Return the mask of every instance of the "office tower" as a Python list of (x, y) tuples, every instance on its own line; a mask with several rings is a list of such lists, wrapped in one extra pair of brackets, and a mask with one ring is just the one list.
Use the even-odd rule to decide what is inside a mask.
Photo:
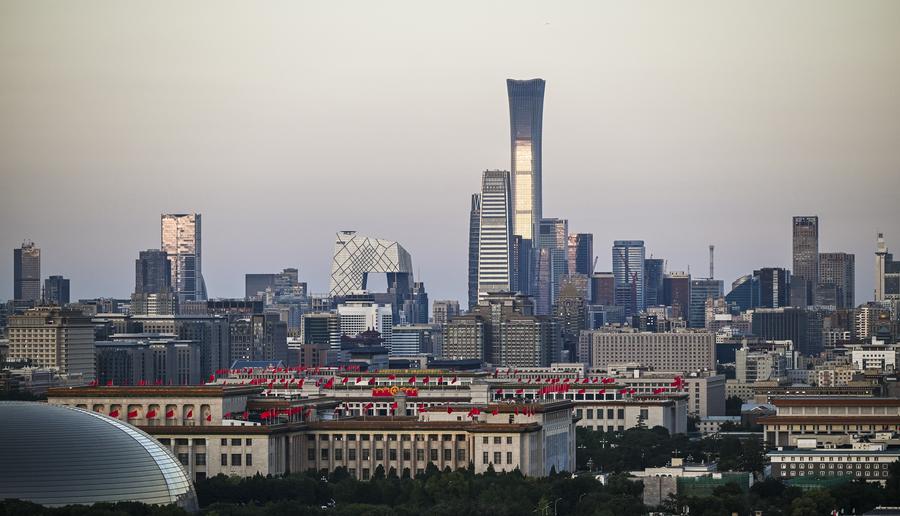
[(30, 361), (32, 365), (42, 368), (57, 368), (61, 374), (73, 377), (80, 376), (86, 382), (93, 380), (95, 376), (94, 353), (94, 329), (90, 318), (79, 311), (56, 307), (39, 307), (26, 310), (22, 315), (9, 315), (8, 320), (9, 354), (7, 358), (11, 361)]
[(131, 313), (137, 315), (149, 315), (156, 316), (177, 314), (177, 299), (171, 285), (171, 262), (166, 252), (161, 250), (150, 249), (139, 253), (139, 257), (135, 261), (135, 284), (134, 291), (131, 297)]
[[(834, 306), (839, 309), (853, 308), (855, 304), (855, 255), (841, 252), (819, 253), (819, 289), (833, 288), (835, 292), (836, 302)], [(825, 307), (826, 303), (815, 303)], [(832, 306), (829, 302), (826, 306)]]
[(875, 303), (867, 303), (853, 309), (853, 338), (856, 340), (870, 340), (875, 333), (876, 324), (881, 317), (885, 317), (890, 318), (891, 314), (890, 309)]
[(472, 194), (471, 201), (469, 228), (469, 250), (468, 273), (468, 308), (470, 309), (477, 304), (478, 294), (478, 267), (481, 208), (481, 193)]
[(809, 320), (809, 312), (805, 309), (794, 307), (786, 307), (782, 308), (763, 308), (755, 310), (752, 319), (752, 334), (764, 340), (789, 340), (793, 342), (795, 348), (799, 353), (809, 356), (817, 355), (821, 350), (821, 338), (818, 344), (810, 341), (810, 336), (808, 328)]
[(52, 275), (44, 281), (44, 294), (43, 299), (46, 304), (61, 306), (70, 303), (70, 281), (62, 276)]
[(690, 275), (684, 272), (671, 272), (664, 275), (664, 304), (673, 308), (673, 317), (677, 318), (681, 317), (687, 320), (690, 306), (691, 296), (690, 288), (691, 286), (691, 279)]
[(319, 345), (325, 345), (336, 353), (340, 350), (340, 329), (339, 318), (336, 312), (312, 312), (301, 315), (301, 339), (304, 344)]
[(537, 316), (512, 315), (503, 319), (500, 326), (499, 339), (494, 339), (495, 354), (496, 360), (493, 364), (503, 367), (544, 367), (549, 366), (551, 362), (559, 361), (559, 351), (561, 338), (559, 334), (559, 325), (553, 319)]
[(483, 363), (487, 361), (487, 356), (485, 352), (485, 347), (487, 338), (485, 332), (485, 319), (480, 316), (469, 314), (453, 318), (444, 328), (444, 337), (442, 357), (449, 360), (478, 360)]
[(434, 300), (432, 307), (433, 320), (434, 324), (445, 324), (450, 320), (461, 314), (460, 309), (459, 302), (454, 300)]
[(390, 352), (392, 344), (393, 312), (391, 306), (381, 305), (374, 302), (372, 296), (364, 295), (348, 296), (344, 303), (338, 305), (337, 312), (339, 319), (339, 329), (342, 337), (354, 337), (366, 331), (373, 330), (379, 333), (384, 340), (384, 345)]
[(690, 305), (688, 319), (689, 326), (693, 328), (705, 328), (705, 310), (706, 304), (709, 299), (716, 300), (723, 296), (723, 281), (712, 279), (699, 279), (690, 281)]
[(792, 305), (803, 307), (813, 305), (815, 298), (815, 287), (819, 284), (818, 216), (794, 216), (793, 221), (793, 271), (791, 301)]
[(642, 366), (663, 371), (686, 373), (705, 370), (716, 371), (715, 334), (708, 332), (651, 333), (641, 332), (612, 332), (600, 330), (585, 333), (583, 338), (588, 341), (593, 367), (608, 370), (611, 364), (637, 363)]
[[(555, 303), (559, 290), (562, 277), (568, 274), (568, 221), (564, 219), (550, 218), (540, 219), (540, 235), (539, 248), (549, 250), (550, 281), (549, 286), (549, 301), (550, 307)], [(538, 312), (542, 315), (545, 315), (549, 312)], [(548, 285), (544, 285), (545, 290)], [(541, 292), (536, 294), (540, 296)]]
[(169, 336), (155, 336), (136, 338), (118, 339), (95, 342), (97, 371), (96, 376), (98, 384), (105, 385), (109, 382), (116, 386), (127, 385), (139, 385), (141, 381), (154, 385), (158, 383), (164, 385), (196, 385), (206, 380), (209, 376), (201, 370), (201, 352), (195, 341), (176, 339)]
[(534, 294), (535, 313), (541, 315), (545, 315), (549, 314), (552, 304), (553, 265), (551, 250), (547, 248), (536, 248), (534, 251)]
[(587, 303), (584, 292), (578, 284), (578, 278), (587, 278), (581, 274), (574, 276), (566, 276), (561, 287), (557, 301), (554, 305), (553, 316), (559, 325), (562, 339), (562, 349), (569, 352), (569, 358), (575, 358), (580, 331), (586, 329), (587, 317)]
[(888, 252), (883, 235), (879, 232), (876, 251), (875, 282), (875, 302), (896, 301), (900, 301), (900, 260), (895, 261), (892, 254)]
[(510, 259), (512, 234), (511, 229), (512, 222), (509, 172), (498, 170), (487, 170), (483, 172), (479, 232), (478, 259), (478, 299), (483, 299), (488, 293), (509, 291), (512, 289)]
[(734, 307), (741, 312), (752, 309), (758, 305), (758, 300), (756, 297), (758, 290), (754, 275), (747, 274), (735, 280), (732, 284), (731, 291), (725, 296), (725, 300), (728, 305)]
[(400, 321), (395, 321), (402, 325), (413, 324), (427, 324), (429, 321), (428, 307), (429, 308), (428, 296), (423, 282), (414, 282), (409, 299), (405, 300), (400, 315)]
[(591, 305), (611, 306), (615, 304), (615, 279), (612, 272), (596, 272), (591, 275)]
[(161, 214), (161, 250), (165, 252), (170, 262), (171, 274), (170, 284), (179, 302), (188, 301), (207, 300), (206, 288), (202, 272), (201, 214), (190, 214)]
[(626, 317), (630, 317), (643, 311), (645, 307), (644, 302), (645, 288), (644, 277), (645, 248), (643, 240), (616, 240), (612, 249), (613, 274), (615, 279), (615, 304), (625, 307)]
[(755, 296), (756, 303), (755, 307), (772, 308), (777, 308), (791, 306), (791, 285), (792, 283), (791, 272), (783, 268), (763, 268), (754, 271), (755, 285), (757, 292)]
[(287, 330), (287, 324), (279, 319), (278, 314), (257, 314), (230, 320), (230, 353), (232, 361), (243, 360), (273, 362), (277, 361), (288, 362)]
[(645, 307), (663, 305), (664, 287), (664, 259), (649, 258), (645, 260), (644, 270), (645, 278)]
[(20, 248), (14, 249), (14, 291), (13, 300), (37, 303), (41, 301), (41, 254), (40, 250), (33, 242), (25, 241)]
[(509, 79), (507, 83), (510, 115), (511, 137), (511, 180), (515, 210), (513, 218), (513, 233), (533, 242), (539, 241), (539, 222), (542, 216), (542, 195), (541, 154), (543, 101), (545, 82), (540, 79), (521, 81)]
[(589, 233), (576, 233), (568, 236), (568, 268), (570, 274), (574, 273), (586, 275), (590, 277), (593, 272), (594, 255), (593, 254), (593, 235)]
[(271, 297), (296, 296), (305, 295), (305, 291), (301, 292), (298, 269), (294, 268), (285, 268), (281, 273), (263, 273), (245, 274), (245, 298), (250, 299), (266, 299), (267, 293), (271, 293)]
[(426, 324), (412, 324), (410, 325), (394, 325), (392, 331), (392, 348), (390, 354), (391, 357), (406, 356), (413, 356), (423, 354), (430, 353), (433, 348), (433, 336), (435, 329), (432, 325)]

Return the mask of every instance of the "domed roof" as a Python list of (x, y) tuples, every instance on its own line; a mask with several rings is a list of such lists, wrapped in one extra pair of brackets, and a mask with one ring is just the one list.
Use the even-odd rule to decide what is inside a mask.
[(48, 506), (104, 502), (135, 501), (151, 504), (176, 504), (190, 511), (197, 510), (197, 499), (191, 480), (171, 452), (145, 433), (113, 418), (78, 408), (31, 402), (0, 402), (0, 499), (17, 498)]

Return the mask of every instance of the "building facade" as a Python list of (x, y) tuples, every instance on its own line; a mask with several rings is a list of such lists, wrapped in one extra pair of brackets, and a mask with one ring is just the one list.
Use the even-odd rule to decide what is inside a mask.
[(179, 302), (190, 301), (207, 300), (207, 295), (205, 283), (202, 273), (202, 262), (201, 215), (194, 213), (188, 214), (161, 214), (161, 250), (165, 252), (170, 263), (170, 285)]
[(35, 367), (56, 369), (63, 375), (81, 377), (86, 383), (95, 379), (94, 350), (94, 331), (91, 319), (79, 311), (53, 307), (40, 307), (26, 310), (22, 315), (12, 315), (8, 317), (9, 361), (30, 361)]
[(25, 241), (20, 248), (14, 249), (14, 287), (13, 300), (37, 303), (41, 301), (41, 251), (33, 242)]
[(616, 364), (639, 364), (646, 367), (667, 371), (693, 372), (706, 370), (714, 371), (716, 366), (715, 351), (715, 334), (707, 332), (644, 333), (632, 332), (613, 332), (600, 330), (582, 332), (581, 339), (586, 341), (591, 350), (593, 367), (605, 370)]
[(615, 279), (615, 305), (625, 307), (625, 316), (629, 317), (645, 310), (645, 283), (644, 279), (645, 267), (645, 249), (643, 240), (616, 240), (612, 249), (613, 274)]
[(794, 306), (805, 307), (813, 304), (815, 299), (815, 290), (819, 282), (818, 220), (818, 216), (794, 216), (793, 221), (793, 272), (791, 302)]
[(509, 171), (485, 170), (482, 177), (482, 185), (478, 251), (478, 300), (490, 293), (511, 290), (511, 269), (512, 203)]
[(44, 280), (44, 291), (43, 298), (45, 303), (60, 306), (67, 305), (70, 301), (70, 280), (58, 275), (53, 275)]

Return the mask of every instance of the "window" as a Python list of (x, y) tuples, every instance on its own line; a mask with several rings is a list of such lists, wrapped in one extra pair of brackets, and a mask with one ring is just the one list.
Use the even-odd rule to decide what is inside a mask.
[(494, 462), (494, 464), (498, 464), (497, 465), (501, 464), (501, 452), (494, 452), (493, 456)]
[(227, 454), (223, 454), (225, 453), (221, 454), (221, 466), (227, 466), (228, 464), (228, 458)]
[(186, 466), (189, 465), (189, 454), (187, 453), (177, 453), (178, 459), (181, 464)]
[(334, 450), (334, 460), (337, 461), (342, 461), (343, 459), (343, 449), (338, 448)]
[(327, 434), (320, 434), (320, 441), (328, 441), (329, 439), (329, 435)]
[(507, 436), (506, 440), (506, 444), (511, 445), (513, 441), (512, 440), (512, 436)]
[(370, 476), (370, 470), (367, 468), (363, 468), (362, 472), (362, 476), (363, 480), (369, 480)]
[(397, 450), (395, 449), (389, 449), (388, 452), (389, 460), (392, 461), (396, 461), (397, 459)]
[(443, 460), (447, 462), (451, 461), (452, 459), (452, 450), (450, 449), (444, 449), (443, 452)]
[(167, 446), (171, 444), (171, 440), (167, 438), (162, 438), (157, 440), (162, 444)]
[(621, 408), (619, 410), (618, 408), (617, 418), (620, 419), (624, 419), (625, 417), (625, 409)]
[(329, 456), (329, 451), (327, 448), (324, 448), (320, 449), (320, 459), (323, 460), (328, 460)]
[(252, 465), (252, 454), (245, 454), (245, 465), (250, 466)]
[(411, 436), (408, 434), (402, 434), (401, 437), (401, 441), (405, 441), (403, 442), (409, 441), (411, 440)]
[(643, 408), (641, 409), (640, 410), (640, 419), (644, 420), (648, 419), (648, 414), (649, 416), (648, 409), (644, 408)]
[(417, 449), (416, 452), (416, 460), (419, 461), (424, 461), (424, 450), (422, 449)]
[(483, 439), (483, 444), (489, 444), (489, 438), (488, 436), (484, 436)]
[(442, 441), (449, 442), (447, 441), (452, 441), (452, 435), (448, 434), (443, 434), (442, 437)]
[(356, 434), (350, 434), (347, 436), (347, 440), (350, 441), (356, 441), (357, 439), (357, 438)]
[(593, 413), (594, 413), (593, 409), (587, 409), (586, 412), (586, 418), (589, 419), (593, 419)]
[(437, 434), (429, 434), (428, 436), (428, 440), (431, 441), (437, 441), (438, 439), (438, 438)]
[(366, 448), (365, 447), (362, 451), (362, 460), (366, 461), (370, 460), (370, 450)]
[(466, 459), (466, 450), (462, 448), (458, 448), (456, 452), (456, 458), (457, 462), (464, 462)]
[(376, 449), (375, 452), (375, 460), (380, 462), (384, 460), (384, 450), (382, 449)]
[(187, 446), (188, 444), (188, 439), (182, 438), (179, 438), (175, 439), (175, 444), (179, 446)]
[(199, 454), (195, 454), (195, 465), (201, 466), (206, 465), (206, 454), (204, 453), (197, 453)]
[(350, 448), (352, 449), (348, 449), (348, 460), (353, 461), (357, 460), (356, 459), (356, 449)]
[(402, 451), (402, 455), (403, 461), (410, 461), (411, 459), (411, 452), (409, 449), (405, 449)]
[[(315, 434), (307, 434), (307, 440), (310, 441), (315, 441), (316, 437)], [(222, 444), (223, 445), (225, 445), (226, 444), (224, 438)]]
[(370, 438), (369, 434), (361, 434), (360, 436), (360, 440), (363, 441), (369, 441), (370, 439)]
[(493, 442), (496, 446), (497, 445), (501, 444), (501, 437), (497, 436), (495, 436), (493, 440)]
[(428, 451), (430, 456), (430, 461), (435, 462), (439, 461), (438, 460), (438, 450), (436, 449), (432, 449)]
[(252, 446), (252, 439), (248, 438), (246, 439), (245, 440), (245, 445), (248, 446)]
[(456, 435), (456, 439), (458, 442), (462, 442), (465, 441), (465, 434), (458, 434)]
[(231, 445), (234, 446), (240, 446), (242, 442), (243, 441), (239, 438), (235, 438), (231, 439)]
[(614, 419), (614, 409), (607, 409), (607, 415), (606, 419)]
[(374, 434), (374, 440), (377, 441), (383, 441), (384, 439), (384, 435), (382, 434)]
[(489, 462), (489, 453), (485, 451), (484, 453), (483, 451), (483, 464), (488, 464)]
[(513, 456), (512, 452), (507, 452), (506, 457), (507, 464), (512, 464), (513, 462)]
[(242, 459), (241, 454), (232, 454), (231, 457), (231, 465), (234, 466), (241, 466)]
[[(224, 438), (222, 440), (221, 438), (220, 445), (223, 446), (227, 446), (228, 444), (228, 440)], [(309, 436), (312, 437), (314, 436)]]
[(206, 444), (206, 439), (202, 438), (196, 438), (192, 441), (194, 445), (199, 446), (205, 446)]

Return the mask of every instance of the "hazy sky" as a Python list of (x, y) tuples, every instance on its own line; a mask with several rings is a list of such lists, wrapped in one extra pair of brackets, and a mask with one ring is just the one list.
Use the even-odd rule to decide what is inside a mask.
[(509, 133), (505, 78), (542, 78), (547, 81), (544, 117), (544, 216), (568, 218), (571, 232), (593, 232), (599, 270), (610, 270), (613, 239), (645, 239), (650, 254), (668, 259), (668, 269), (707, 273), (707, 244), (716, 244), (717, 274), (726, 284), (759, 266), (791, 266), (791, 215), (820, 215), (820, 250), (857, 253), (857, 302), (872, 299), (875, 231), (885, 231), (889, 246), (900, 251), (900, 1), (609, 2), (373, 2), (1, 1), (0, 19), (0, 298), (12, 297), (12, 249), (29, 237), (43, 249), (42, 275), (62, 274), (72, 279), (73, 297), (126, 296), (132, 291), (137, 251), (159, 246), (159, 213), (193, 211), (203, 213), (203, 267), (210, 296), (243, 296), (243, 274), (297, 266), (313, 292), (326, 292), (334, 232), (345, 228), (398, 241), (409, 250), (432, 298), (466, 298), (468, 208), (484, 168), (509, 168)]

